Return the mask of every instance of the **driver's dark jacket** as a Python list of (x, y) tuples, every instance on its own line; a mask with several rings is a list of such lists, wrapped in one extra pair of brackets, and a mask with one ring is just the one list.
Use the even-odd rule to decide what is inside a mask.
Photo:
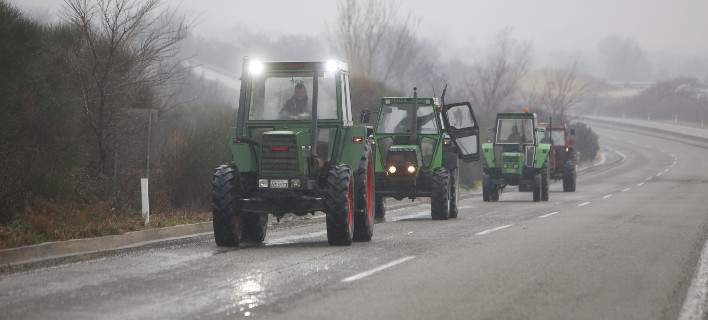
[(309, 113), (308, 102), (308, 97), (306, 96), (302, 98), (298, 98), (294, 96), (287, 100), (283, 108), (280, 113), (282, 115), (298, 115), (304, 113)]

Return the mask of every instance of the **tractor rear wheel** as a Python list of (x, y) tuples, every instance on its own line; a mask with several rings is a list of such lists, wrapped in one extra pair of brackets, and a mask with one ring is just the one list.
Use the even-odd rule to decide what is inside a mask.
[(459, 212), (458, 208), (459, 194), (459, 169), (455, 168), (450, 171), (450, 185), (451, 183), (450, 192), (450, 205), (449, 218), (457, 218)]
[(533, 202), (537, 202), (541, 201), (542, 195), (542, 187), (543, 189), (542, 180), (542, 174), (536, 174), (533, 179), (532, 192), (533, 190)]
[(240, 176), (236, 167), (227, 165), (221, 165), (215, 169), (212, 181), (212, 208), (214, 237), (217, 245), (227, 247), (238, 247), (241, 239), (242, 230), (241, 217), (241, 213), (237, 207), (236, 200), (243, 197), (243, 190), (240, 183)]
[(564, 168), (563, 179), (563, 192), (576, 192), (576, 182), (577, 174), (575, 165), (571, 163), (572, 164), (566, 164)]
[(433, 171), (432, 179), (431, 216), (433, 220), (446, 220), (449, 218), (450, 208), (450, 173), (446, 168), (442, 167)]
[(355, 199), (354, 226), (353, 241), (370, 241), (373, 235), (374, 222), (373, 217), (375, 209), (374, 206), (375, 199), (374, 184), (374, 178), (373, 157), (369, 148), (367, 147), (365, 152), (365, 156), (361, 159), (360, 164), (355, 177), (356, 192)]
[(325, 206), (327, 230), (327, 237), (330, 245), (351, 245), (353, 232), (354, 190), (351, 169), (349, 165), (335, 165), (330, 168), (326, 174), (322, 187), (322, 191), (325, 196)]

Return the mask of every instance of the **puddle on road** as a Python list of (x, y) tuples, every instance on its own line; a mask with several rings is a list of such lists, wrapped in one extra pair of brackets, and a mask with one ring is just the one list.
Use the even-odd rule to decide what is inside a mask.
[(227, 310), (227, 314), (232, 314), (237, 313), (247, 317), (254, 315), (252, 309), (265, 303), (265, 300), (267, 296), (265, 288), (266, 284), (265, 277), (262, 270), (256, 270), (243, 277), (237, 279), (229, 280), (230, 285), (233, 289), (231, 310)]

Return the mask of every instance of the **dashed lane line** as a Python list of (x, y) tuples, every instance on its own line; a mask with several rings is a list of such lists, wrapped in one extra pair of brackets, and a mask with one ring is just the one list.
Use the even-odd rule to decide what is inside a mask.
[(607, 199), (613, 197), (613, 194), (608, 194), (604, 196), (603, 195), (603, 199)]
[(477, 233), (474, 235), (481, 236), (486, 235), (494, 232), (508, 228), (512, 226), (511, 224), (507, 225), (506, 225), (489, 229)]
[(591, 204), (593, 202), (584, 202), (579, 204), (576, 206), (581, 207)]
[(628, 188), (623, 189), (622, 192), (626, 192), (631, 190), (632, 189), (628, 187)]
[(638, 183), (637, 186), (640, 187), (644, 185), (646, 183), (642, 182), (640, 183)]
[(341, 282), (350, 282), (354, 281), (359, 280), (372, 275), (379, 272), (390, 268), (408, 261), (414, 259), (416, 256), (407, 256), (402, 258), (395, 260), (374, 268), (367, 271), (362, 272), (346, 278), (342, 279)]
[(539, 216), (539, 218), (546, 218), (556, 214), (560, 213), (560, 211), (557, 211), (553, 212)]

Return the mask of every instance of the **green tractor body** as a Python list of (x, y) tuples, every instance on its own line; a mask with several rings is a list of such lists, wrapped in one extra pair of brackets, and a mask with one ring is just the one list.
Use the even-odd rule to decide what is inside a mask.
[(483, 159), (482, 163), (483, 173), (483, 201), (497, 201), (504, 188), (509, 185), (518, 187), (519, 191), (525, 192), (532, 191), (534, 201), (548, 201), (549, 174), (548, 169), (548, 159), (551, 147), (551, 143), (543, 143), (539, 138), (539, 132), (543, 132), (542, 128), (536, 128), (536, 115), (532, 113), (498, 113), (496, 120), (496, 127), (491, 129), (494, 133), (493, 141), (482, 144)]
[(334, 245), (348, 245), (353, 241), (370, 241), (373, 231), (374, 180), (373, 175), (374, 155), (367, 137), (369, 128), (353, 125), (347, 65), (340, 62), (261, 62), (244, 59), (236, 126), (231, 130), (231, 150), (233, 161), (216, 169), (213, 180), (213, 202), (214, 230), (217, 246), (237, 246), (241, 242), (260, 242), (264, 240), (269, 213), (279, 219), (286, 214), (306, 215), (322, 210), (326, 215), (328, 241)]
[(374, 133), (376, 160), (375, 168), (376, 190), (376, 218), (382, 221), (385, 217), (384, 198), (389, 197), (397, 199), (425, 197), (431, 197), (431, 215), (433, 219), (445, 219), (457, 217), (457, 202), (459, 181), (458, 162), (460, 158), (467, 161), (477, 160), (479, 155), (479, 133), (477, 123), (469, 103), (461, 103), (442, 106), (437, 98), (418, 98), (417, 93), (412, 97), (382, 97), (378, 113), (378, 119)]

